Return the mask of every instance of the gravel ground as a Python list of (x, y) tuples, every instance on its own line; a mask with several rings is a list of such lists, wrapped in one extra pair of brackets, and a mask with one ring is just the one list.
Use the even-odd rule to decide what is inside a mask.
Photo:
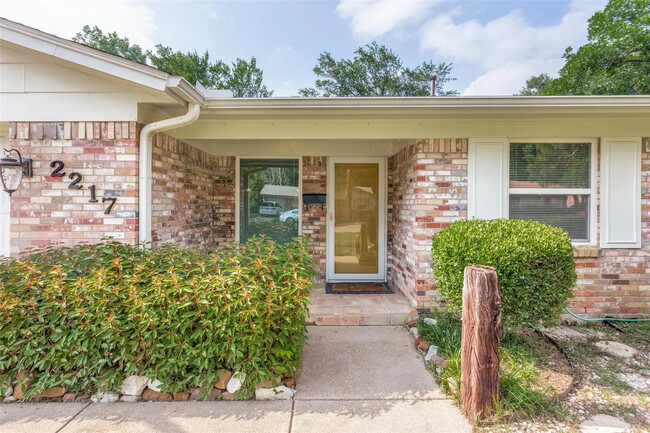
[[(650, 335), (622, 326), (620, 331), (604, 324), (591, 324), (584, 326), (567, 325), (558, 329), (544, 330), (547, 335), (553, 335), (553, 339), (568, 358), (573, 370), (575, 380), (573, 389), (562, 402), (562, 407), (558, 414), (541, 414), (532, 419), (505, 422), (494, 425), (478, 426), (475, 431), (482, 433), (495, 432), (581, 432), (580, 423), (597, 414), (611, 415), (630, 424), (629, 432), (650, 432)], [(630, 346), (638, 351), (632, 358), (626, 358), (607, 353), (595, 346), (598, 341), (614, 341)]]

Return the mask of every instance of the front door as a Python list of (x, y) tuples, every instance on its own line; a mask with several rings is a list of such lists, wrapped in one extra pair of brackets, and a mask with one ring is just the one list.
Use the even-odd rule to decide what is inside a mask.
[(386, 264), (386, 189), (385, 158), (329, 158), (327, 181), (328, 187), (327, 277), (329, 281), (384, 281)]

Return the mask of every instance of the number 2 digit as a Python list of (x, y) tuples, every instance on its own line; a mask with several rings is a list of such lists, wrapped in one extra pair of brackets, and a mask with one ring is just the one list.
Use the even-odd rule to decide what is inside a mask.
[(51, 177), (64, 177), (66, 173), (60, 171), (63, 169), (64, 165), (65, 164), (61, 161), (59, 160), (55, 160), (50, 163), (50, 167), (55, 168), (51, 173)]
[(68, 175), (69, 179), (75, 179), (69, 184), (68, 188), (73, 189), (81, 189), (83, 185), (78, 185), (78, 184), (82, 179), (82, 175), (77, 172), (73, 172)]

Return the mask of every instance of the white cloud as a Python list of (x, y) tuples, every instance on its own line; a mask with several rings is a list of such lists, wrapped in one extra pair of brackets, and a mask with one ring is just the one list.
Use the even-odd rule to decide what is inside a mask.
[(471, 82), (463, 92), (463, 95), (509, 95), (516, 94), (525, 85), (525, 81), (533, 75), (538, 75), (544, 71), (552, 75), (551, 71), (557, 71), (563, 64), (562, 59), (552, 59), (550, 60), (533, 60), (509, 63), (491, 69), (486, 73), (478, 77)]
[(10, 20), (65, 38), (69, 39), (82, 29), (83, 25), (97, 26), (105, 32), (116, 32), (123, 37), (128, 37), (131, 42), (139, 45), (146, 49), (153, 49), (155, 45), (151, 38), (157, 29), (154, 19), (154, 12), (150, 7), (127, 0), (20, 0), (3, 2), (1, 15)]
[(419, 22), (425, 18), (428, 11), (434, 2), (429, 0), (340, 0), (336, 9), (339, 15), (350, 22), (354, 36), (359, 39), (366, 41), (379, 37), (407, 23)]
[(568, 11), (558, 24), (538, 28), (528, 23), (520, 11), (514, 10), (503, 16), (486, 23), (481, 23), (475, 19), (457, 22), (458, 10), (432, 18), (423, 25), (420, 33), (422, 49), (434, 51), (442, 60), (476, 65), (487, 72), (469, 85), (463, 94), (512, 94), (519, 90), (530, 75), (543, 72), (554, 73), (562, 65), (561, 57), (566, 47), (570, 45), (576, 47), (586, 42), (587, 22), (594, 12), (602, 8), (605, 3), (572, 0)]

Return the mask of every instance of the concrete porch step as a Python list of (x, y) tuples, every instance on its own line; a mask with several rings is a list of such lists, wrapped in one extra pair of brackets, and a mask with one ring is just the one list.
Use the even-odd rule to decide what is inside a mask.
[(417, 313), (401, 293), (385, 294), (326, 294), (324, 286), (318, 285), (312, 290), (310, 312), (307, 323), (311, 325), (326, 326), (355, 326), (388, 325), (401, 326), (410, 316), (417, 317)]

